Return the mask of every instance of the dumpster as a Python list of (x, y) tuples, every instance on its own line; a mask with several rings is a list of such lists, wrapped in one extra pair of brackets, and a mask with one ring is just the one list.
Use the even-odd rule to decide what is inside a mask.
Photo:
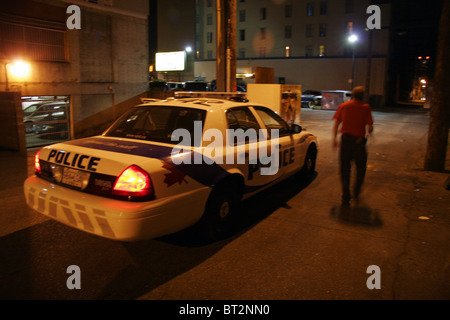
[(301, 112), (301, 95), (302, 85), (268, 84), (247, 84), (247, 96), (249, 101), (262, 104), (270, 108), (283, 118), (288, 124), (300, 124)]
[(337, 110), (338, 106), (344, 102), (351, 100), (351, 91), (341, 90), (326, 90), (322, 91), (322, 104), (321, 109)]

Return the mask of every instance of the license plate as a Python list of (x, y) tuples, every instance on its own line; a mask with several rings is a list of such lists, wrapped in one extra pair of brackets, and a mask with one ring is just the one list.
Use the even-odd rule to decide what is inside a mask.
[(82, 189), (84, 189), (87, 185), (89, 180), (90, 174), (89, 172), (86, 172), (66, 167), (64, 167), (62, 181), (62, 183)]

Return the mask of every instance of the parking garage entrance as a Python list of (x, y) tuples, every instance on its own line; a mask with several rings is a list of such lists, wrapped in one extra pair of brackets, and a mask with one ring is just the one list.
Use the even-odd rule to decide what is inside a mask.
[(26, 138), (26, 148), (35, 147), (54, 143), (70, 139), (70, 96), (22, 96), (23, 119)]

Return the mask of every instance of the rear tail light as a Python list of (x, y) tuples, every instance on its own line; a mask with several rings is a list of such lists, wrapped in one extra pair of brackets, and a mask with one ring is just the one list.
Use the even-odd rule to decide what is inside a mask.
[(41, 170), (40, 162), (39, 157), (41, 150), (40, 150), (36, 153), (34, 161), (35, 172), (38, 174), (41, 174), (42, 171)]
[(121, 196), (133, 197), (152, 196), (154, 192), (152, 184), (149, 176), (144, 170), (137, 166), (133, 165), (124, 170), (117, 178), (112, 191), (113, 194)]

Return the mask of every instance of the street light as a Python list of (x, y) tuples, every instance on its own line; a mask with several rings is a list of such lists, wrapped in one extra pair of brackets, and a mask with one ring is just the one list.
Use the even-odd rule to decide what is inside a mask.
[(9, 89), (8, 69), (10, 70), (12, 75), (17, 78), (24, 78), (28, 76), (30, 72), (31, 68), (29, 64), (20, 60), (17, 60), (12, 63), (5, 62), (4, 65), (5, 76), (6, 84), (6, 91), (9, 91)]
[(29, 74), (30, 70), (30, 66), (28, 63), (21, 61), (15, 61), (11, 66), (11, 68), (10, 68), (13, 75), (19, 78), (21, 78), (25, 77)]
[(351, 43), (352, 47), (352, 71), (351, 84), (351, 88), (353, 91), (354, 84), (354, 80), (355, 62), (355, 52), (354, 47), (355, 49), (355, 44), (358, 40), (358, 37), (354, 34), (353, 34), (349, 36), (348, 41)]
[(353, 35), (350, 35), (348, 39), (350, 41), (348, 42), (355, 43), (358, 39), (358, 38), (355, 34), (351, 34)]
[[(191, 53), (193, 50), (191, 46), (189, 45), (187, 45), (184, 50), (185, 50), (185, 62), (186, 66), (182, 73), (179, 74), (179, 81), (184, 81), (185, 77), (187, 72), (191, 72), (192, 68), (191, 69), (192, 58)], [(181, 75), (181, 80), (180, 78)]]

